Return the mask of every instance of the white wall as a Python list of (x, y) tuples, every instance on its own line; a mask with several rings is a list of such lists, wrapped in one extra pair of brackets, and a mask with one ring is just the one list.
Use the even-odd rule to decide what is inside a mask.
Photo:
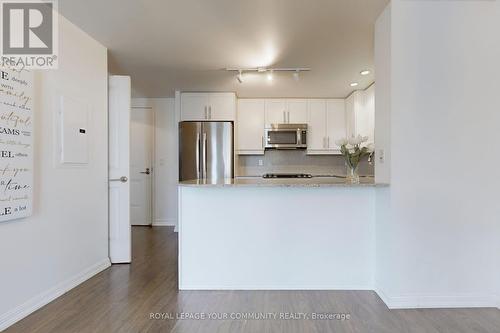
[(375, 26), (375, 40), (374, 61), (375, 63), (377, 88), (375, 92), (375, 141), (376, 145), (375, 164), (375, 181), (381, 183), (389, 183), (390, 179), (391, 149), (390, 151), (391, 125), (390, 123), (391, 109), (391, 6), (389, 4), (377, 20)]
[[(107, 129), (107, 49), (60, 16), (59, 21), (59, 70), (39, 71), (35, 76), (35, 91), (34, 126), (35, 156), (34, 213), (32, 217), (0, 224), (0, 330), (8, 326), (109, 265), (108, 252)], [(90, 139), (90, 164), (83, 168), (57, 168), (54, 162), (54, 114), (58, 109), (58, 99), (61, 94), (88, 102), (91, 107), (91, 119), (88, 131)]]
[(154, 206), (153, 225), (159, 226), (164, 225), (177, 226), (177, 162), (176, 158), (177, 150), (176, 137), (177, 133), (174, 106), (174, 98), (135, 98), (131, 100), (133, 106), (147, 106), (153, 108), (155, 116), (155, 152), (154, 175)]
[[(493, 306), (499, 303), (494, 294), (499, 292), (500, 271), (500, 211), (499, 198), (500, 180), (495, 171), (500, 162), (498, 151), (500, 116), (498, 99), (500, 70), (499, 62), (500, 56), (500, 1), (414, 1), (392, 0), (391, 105), (391, 185), (383, 200), (378, 202), (377, 239), (378, 248), (377, 279), (379, 291), (391, 307), (478, 306)], [(380, 78), (381, 72), (377, 69), (378, 93), (381, 89)]]

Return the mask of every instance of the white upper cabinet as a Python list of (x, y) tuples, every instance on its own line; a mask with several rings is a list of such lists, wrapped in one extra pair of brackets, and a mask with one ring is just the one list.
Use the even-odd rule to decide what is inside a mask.
[(364, 91), (357, 91), (350, 95), (346, 100), (346, 112), (347, 136), (350, 137), (359, 135), (369, 137), (368, 142), (373, 143), (374, 141), (374, 135), (375, 103), (375, 85), (373, 85)]
[(236, 97), (234, 93), (209, 93), (209, 102), (208, 106), (209, 110), (209, 120), (220, 121), (234, 121), (236, 114)]
[(288, 124), (307, 123), (307, 100), (303, 99), (266, 99), (266, 127), (270, 127), (270, 125), (275, 124)]
[(237, 116), (237, 152), (241, 155), (255, 155), (264, 154), (264, 138), (265, 116), (265, 106), (266, 104), (264, 100), (256, 99), (238, 99)]
[(375, 85), (373, 85), (363, 92), (363, 99), (362, 108), (356, 114), (356, 125), (357, 133), (363, 136), (367, 136), (370, 143), (374, 143), (375, 114)]
[(308, 138), (307, 136), (308, 144), (308, 153), (321, 152), (321, 151), (326, 152), (328, 147), (327, 146), (327, 101), (320, 99), (316, 99), (312, 100), (309, 100), (308, 105)]
[(208, 115), (208, 109), (209, 99), (207, 93), (181, 93), (181, 120), (184, 121), (189, 120), (193, 121), (197, 121), (206, 120)]
[(346, 136), (345, 100), (341, 99), (329, 99), (325, 100), (319, 99), (315, 99), (308, 102), (308, 148), (307, 150), (308, 154), (340, 154), (340, 148), (336, 146), (335, 141)]
[(327, 145), (330, 152), (336, 153), (340, 153), (340, 148), (334, 142), (347, 136), (346, 127), (345, 104), (345, 99), (331, 99), (327, 101)]
[(266, 99), (265, 102), (265, 127), (269, 127), (273, 124), (279, 124), (287, 122), (287, 109), (286, 100), (282, 99)]
[(181, 121), (201, 121), (205, 120), (224, 121), (234, 121), (236, 116), (236, 97), (234, 93), (181, 93)]
[(287, 101), (286, 119), (287, 119), (286, 123), (295, 124), (303, 124), (307, 123), (308, 112), (307, 108), (308, 104), (307, 100), (303, 99), (292, 99)]

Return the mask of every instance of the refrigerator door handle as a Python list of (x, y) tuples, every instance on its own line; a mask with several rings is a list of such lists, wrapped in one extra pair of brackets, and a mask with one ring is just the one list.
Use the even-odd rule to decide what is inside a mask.
[(200, 143), (201, 145), (200, 139), (200, 135), (201, 134), (197, 133), (197, 138), (196, 143), (197, 141), (196, 148), (196, 164), (197, 174), (197, 178), (200, 179), (201, 170), (200, 161)]
[(206, 133), (203, 133), (203, 146), (202, 150), (203, 154), (203, 178), (206, 179), (207, 177), (207, 137)]

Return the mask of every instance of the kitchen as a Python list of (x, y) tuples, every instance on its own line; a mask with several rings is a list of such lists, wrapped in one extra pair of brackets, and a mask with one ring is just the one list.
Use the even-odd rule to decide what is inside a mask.
[[(346, 162), (336, 142), (343, 138), (365, 137), (366, 144), (374, 142), (375, 84), (371, 83), (366, 90), (356, 90), (345, 99), (295, 98), (265, 99), (239, 98), (233, 93), (202, 93), (180, 92), (175, 96), (180, 99), (179, 150), (179, 290), (253, 289), (292, 290), (322, 289), (371, 290), (375, 243), (373, 238), (375, 190), (389, 185), (374, 181), (373, 151), (360, 162), (359, 171), (361, 175), (357, 180), (348, 179)], [(345, 254), (336, 258), (336, 265), (324, 265), (331, 257), (332, 253)], [(299, 267), (308, 268), (299, 274), (291, 274)], [(363, 205), (364, 209), (352, 213), (357, 205)], [(317, 230), (322, 230), (323, 237), (318, 237)], [(365, 75), (371, 72), (363, 69)]]

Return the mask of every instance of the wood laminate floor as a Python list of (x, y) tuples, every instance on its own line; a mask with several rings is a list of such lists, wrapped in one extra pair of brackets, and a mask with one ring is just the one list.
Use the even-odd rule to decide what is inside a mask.
[[(133, 263), (129, 265), (115, 265), (92, 278), (6, 330), (6, 332), (170, 332), (246, 332), (250, 333), (273, 332), (369, 332), (394, 333), (417, 332), (443, 333), (500, 332), (500, 311), (496, 309), (389, 310), (374, 292), (364, 291), (177, 291), (177, 236), (171, 228), (133, 227)], [(351, 315), (349, 320), (276, 319), (254, 320), (205, 319), (201, 320), (176, 318), (182, 312), (194, 315), (198, 313), (237, 316), (243, 313), (269, 313), (273, 314), (305, 313), (310, 316), (314, 313), (341, 313)], [(152, 313), (169, 317), (149, 319)]]

